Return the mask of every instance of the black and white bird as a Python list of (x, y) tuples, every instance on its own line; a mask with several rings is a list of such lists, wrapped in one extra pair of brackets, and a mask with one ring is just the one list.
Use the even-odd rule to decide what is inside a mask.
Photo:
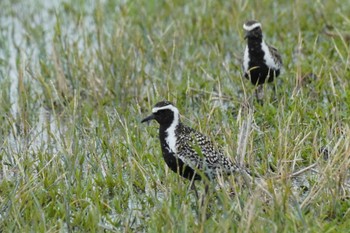
[(214, 179), (217, 175), (228, 175), (238, 171), (239, 167), (229, 159), (212, 143), (208, 137), (181, 123), (179, 111), (171, 102), (165, 101), (161, 101), (156, 104), (152, 110), (152, 114), (141, 121), (142, 123), (152, 120), (156, 120), (159, 124), (159, 136), (163, 157), (166, 163), (171, 170), (188, 179), (193, 180), (199, 180), (205, 176), (210, 179)]
[(267, 83), (273, 82), (274, 78), (278, 77), (283, 64), (281, 56), (278, 52), (277, 49), (265, 43), (263, 37), (261, 23), (254, 20), (250, 20), (244, 23), (243, 27), (245, 31), (245, 39), (247, 40), (247, 44), (244, 51), (243, 68), (245, 78), (249, 79), (253, 85), (257, 86), (258, 88), (256, 92), (258, 99), (261, 99), (258, 92), (262, 90), (262, 84)]

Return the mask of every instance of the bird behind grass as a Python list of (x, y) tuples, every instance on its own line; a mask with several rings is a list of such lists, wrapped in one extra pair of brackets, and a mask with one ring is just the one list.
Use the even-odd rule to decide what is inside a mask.
[(273, 82), (275, 78), (279, 76), (282, 65), (282, 59), (276, 48), (272, 47), (264, 42), (261, 25), (258, 21), (252, 20), (248, 20), (243, 26), (245, 33), (245, 39), (247, 40), (247, 44), (244, 52), (243, 67), (244, 75), (253, 85), (257, 86), (256, 93), (258, 101), (262, 101), (262, 84), (267, 83)]
[(180, 115), (178, 110), (171, 102), (165, 101), (161, 101), (155, 105), (150, 116), (145, 118), (140, 122), (147, 122), (151, 120), (156, 120), (159, 124), (159, 136), (163, 157), (169, 168), (183, 177), (192, 180), (199, 180), (206, 177), (210, 180), (219, 175), (228, 175), (238, 171), (239, 167), (224, 155), (214, 144), (208, 137), (185, 125), (180, 120)]

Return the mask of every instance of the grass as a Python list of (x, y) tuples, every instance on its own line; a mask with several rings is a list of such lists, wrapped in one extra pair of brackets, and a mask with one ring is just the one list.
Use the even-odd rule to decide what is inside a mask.
[[(56, 1), (50, 4), (45, 1), (5, 1), (0, 1), (2, 11), (0, 23), (0, 122), (1, 126), (0, 177), (0, 229), (4, 232), (98, 232), (106, 231), (125, 232), (349, 232), (349, 197), (350, 130), (349, 47), (350, 4), (343, 1), (248, 1), (181, 1)], [(264, 192), (257, 184), (247, 188), (240, 179), (229, 178), (208, 200), (211, 205), (199, 209), (193, 193), (188, 191), (188, 183), (169, 170), (161, 157), (156, 124), (141, 125), (140, 120), (149, 113), (154, 104), (163, 98), (175, 102), (185, 123), (208, 135), (220, 145), (228, 156), (242, 160), (255, 173), (262, 177)], [(241, 61), (244, 45), (242, 24), (250, 18), (261, 20), (266, 41), (277, 47), (283, 56), (284, 70), (276, 83), (278, 100), (271, 99), (271, 89), (267, 87), (266, 103), (262, 106), (251, 101), (253, 87), (242, 76)], [(325, 161), (319, 150), (323, 147), (328, 148), (329, 158)], [(310, 169), (290, 177), (311, 165)], [(198, 187), (203, 194), (204, 187), (198, 182)]]

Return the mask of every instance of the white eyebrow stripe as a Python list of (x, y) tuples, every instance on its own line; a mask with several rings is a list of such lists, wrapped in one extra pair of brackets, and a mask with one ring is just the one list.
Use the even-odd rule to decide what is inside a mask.
[(257, 22), (258, 23), (255, 23), (251, 25), (247, 26), (245, 23), (243, 26), (243, 28), (248, 31), (250, 31), (258, 27), (261, 27), (261, 23)]
[(155, 107), (152, 109), (152, 113), (159, 112), (157, 111), (163, 110), (167, 110), (165, 109), (171, 110), (175, 113), (178, 113), (178, 109), (172, 105), (165, 105), (167, 106), (159, 107)]

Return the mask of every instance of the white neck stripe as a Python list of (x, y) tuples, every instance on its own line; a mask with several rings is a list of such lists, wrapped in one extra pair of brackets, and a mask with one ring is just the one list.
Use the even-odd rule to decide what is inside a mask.
[(250, 31), (258, 27), (261, 27), (261, 23), (257, 22), (258, 23), (255, 23), (251, 25), (247, 26), (249, 25), (244, 24), (243, 27), (246, 31)]
[(177, 138), (175, 132), (177, 125), (178, 127), (179, 121), (179, 114), (177, 113), (174, 114), (174, 119), (169, 128), (166, 130), (167, 134), (166, 141), (169, 147), (169, 150), (174, 153), (178, 152), (177, 151), (176, 148), (176, 144)]
[(161, 110), (170, 110), (173, 112), (174, 116), (173, 122), (172, 122), (170, 126), (166, 129), (167, 135), (165, 139), (166, 143), (167, 143), (169, 152), (177, 153), (176, 144), (177, 137), (176, 136), (175, 131), (179, 123), (179, 112), (177, 108), (175, 106), (171, 105), (165, 105), (167, 106), (159, 107), (155, 107), (152, 109), (152, 113), (155, 113)]
[(264, 40), (262, 40), (261, 47), (264, 52), (264, 59), (266, 63), (266, 65), (270, 68), (277, 69), (275, 70), (280, 69), (280, 65), (279, 64), (275, 62), (274, 58), (271, 53), (270, 50)]

